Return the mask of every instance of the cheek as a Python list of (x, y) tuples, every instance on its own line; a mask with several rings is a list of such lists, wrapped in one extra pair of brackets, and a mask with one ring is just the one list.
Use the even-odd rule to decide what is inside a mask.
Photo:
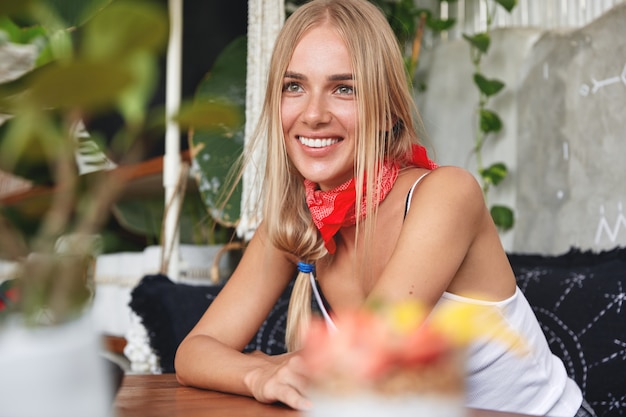
[(281, 103), (281, 109), (280, 109), (282, 128), (285, 133), (290, 129), (291, 126), (294, 122), (297, 114), (296, 110), (292, 104), (284, 100)]
[(357, 109), (356, 105), (346, 105), (339, 108), (334, 112), (336, 118), (341, 121), (342, 124), (345, 128), (350, 134), (355, 134), (358, 123), (358, 116)]
[(293, 141), (288, 139), (290, 138), (289, 133), (293, 126), (295, 121), (295, 113), (292, 106), (281, 105), (280, 113), (281, 121), (281, 126), (283, 134), (283, 138), (285, 145), (287, 153), (291, 159), (293, 154), (293, 150), (292, 148), (294, 145)]

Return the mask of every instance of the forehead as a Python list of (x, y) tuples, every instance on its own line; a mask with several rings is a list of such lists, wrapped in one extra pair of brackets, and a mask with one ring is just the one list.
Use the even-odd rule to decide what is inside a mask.
[(344, 66), (343, 70), (351, 70), (351, 58), (346, 44), (335, 28), (327, 24), (314, 27), (305, 32), (296, 45), (289, 63), (289, 69), (292, 70), (296, 67), (313, 65), (328, 67), (332, 65), (337, 66)]

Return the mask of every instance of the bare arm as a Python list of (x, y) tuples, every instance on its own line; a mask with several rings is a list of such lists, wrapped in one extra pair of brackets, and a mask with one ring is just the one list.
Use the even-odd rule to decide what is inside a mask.
[(432, 306), (438, 301), (444, 291), (494, 300), (501, 300), (513, 294), (515, 282), (498, 234), (485, 203), (481, 188), (472, 175), (463, 169), (454, 167), (443, 167), (435, 170), (422, 180), (414, 192), (410, 209), (404, 222), (394, 251), (380, 278), (370, 294), (370, 298), (402, 299), (407, 298), (417, 298)]
[(246, 354), (240, 353), (257, 331), (288, 284), (296, 269), (286, 254), (274, 248), (266, 239), (262, 224), (251, 241), (233, 275), (196, 325), (181, 343), (176, 354), (175, 363), (177, 379), (181, 384), (251, 396), (263, 402), (282, 401), (295, 408), (302, 408), (306, 406), (302, 393), (304, 381), (301, 372), (299, 358), (289, 355), (271, 358), (262, 354)]

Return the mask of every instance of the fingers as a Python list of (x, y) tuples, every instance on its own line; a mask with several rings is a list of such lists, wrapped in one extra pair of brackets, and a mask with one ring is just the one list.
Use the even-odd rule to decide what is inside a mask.
[(302, 411), (307, 411), (311, 409), (312, 405), (311, 401), (309, 399), (302, 395), (302, 393), (292, 387), (287, 387), (284, 393), (284, 398), (281, 402), (285, 404), (294, 409)]
[(291, 356), (276, 368), (271, 374), (266, 374), (267, 378), (262, 385), (261, 395), (254, 395), (257, 399), (263, 402), (273, 402), (278, 401), (283, 403), (292, 408), (299, 410), (307, 410), (311, 408), (311, 402), (306, 396), (306, 391), (308, 384), (308, 379), (306, 375), (304, 363), (299, 356)]

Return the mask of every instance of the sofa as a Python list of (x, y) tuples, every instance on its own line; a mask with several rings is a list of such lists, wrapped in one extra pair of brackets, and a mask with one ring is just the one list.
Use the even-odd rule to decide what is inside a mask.
[[(577, 381), (589, 403), (593, 406), (599, 417), (614, 417), (626, 415), (626, 248), (595, 252), (572, 248), (566, 254), (547, 256), (532, 254), (508, 254), (518, 285), (530, 302), (554, 353), (562, 359), (570, 376)], [(162, 372), (174, 372), (174, 357), (177, 346), (191, 329), (220, 290), (221, 286), (197, 286), (175, 283), (165, 276), (156, 274), (144, 277), (131, 294), (130, 307), (141, 319), (148, 333), (151, 347), (159, 358)], [(245, 351), (260, 350), (269, 354), (285, 353), (284, 336), (290, 286), (281, 297), (258, 332), (246, 347)]]

